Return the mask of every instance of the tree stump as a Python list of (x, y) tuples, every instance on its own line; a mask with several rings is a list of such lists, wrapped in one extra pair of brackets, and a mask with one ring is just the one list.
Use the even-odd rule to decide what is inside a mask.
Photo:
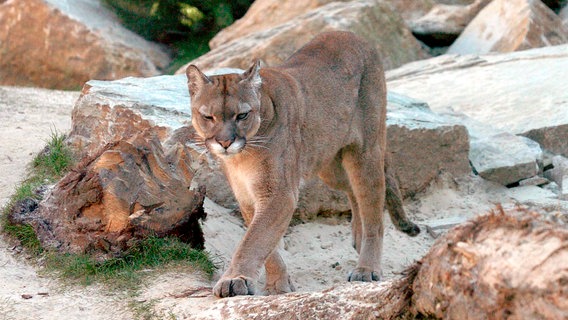
[(150, 235), (163, 236), (175, 236), (201, 250), (204, 244), (203, 234), (198, 220), (204, 218), (203, 203), (205, 196), (205, 189), (190, 190), (193, 174), (190, 166), (191, 158), (185, 147), (178, 143), (165, 152), (160, 142), (153, 134), (143, 133), (133, 135), (130, 139), (116, 141), (106, 145), (93, 156), (85, 159), (74, 169), (53, 186), (47, 193), (45, 198), (33, 212), (22, 215), (12, 214), (12, 221), (27, 223), (33, 226), (43, 247), (52, 248), (61, 252), (78, 253), (90, 253), (100, 260), (120, 254), (135, 242), (131, 241)]

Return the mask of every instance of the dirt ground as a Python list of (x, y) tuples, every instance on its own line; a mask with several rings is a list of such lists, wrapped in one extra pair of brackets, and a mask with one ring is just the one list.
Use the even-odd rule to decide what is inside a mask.
[[(149, 278), (138, 297), (130, 297), (122, 292), (111, 292), (103, 287), (95, 285), (84, 287), (64, 285), (54, 277), (41, 272), (38, 266), (30, 262), (10, 239), (0, 238), (0, 319), (135, 319), (132, 305), (146, 304), (162, 318), (196, 318), (217, 300), (211, 296), (210, 287), (215, 283), (189, 271), (161, 273)], [(413, 239), (395, 230), (388, 218), (384, 242), (383, 275), (386, 280), (394, 277), (408, 265), (424, 255), (435, 240), (435, 235), (477, 214), (487, 212), (497, 203), (503, 203), (505, 207), (515, 205), (521, 193), (523, 197), (542, 198), (550, 197), (546, 190), (530, 188), (514, 190), (472, 176), (459, 178), (443, 177), (426, 192), (405, 203), (409, 216), (422, 227), (423, 232)], [(43, 147), (53, 131), (66, 132), (70, 129), (72, 107), (80, 93), (28, 88), (0, 87), (0, 203), (4, 205), (18, 183), (23, 179), (27, 165), (38, 151)], [(321, 219), (291, 227), (282, 243), (283, 257), (288, 264), (291, 276), (298, 291), (322, 290), (336, 285), (347, 285), (345, 279), (350, 269), (355, 266), (357, 256), (351, 245), (351, 233), (347, 217)], [(244, 233), (244, 228), (240, 220), (225, 209), (208, 200), (205, 207), (209, 217), (204, 224), (207, 250), (211, 252), (222, 268), (227, 264), (234, 248)]]

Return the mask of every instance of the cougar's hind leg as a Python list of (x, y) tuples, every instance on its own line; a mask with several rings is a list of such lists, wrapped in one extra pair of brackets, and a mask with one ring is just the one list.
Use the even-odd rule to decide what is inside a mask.
[(385, 157), (385, 162), (386, 195), (386, 205), (392, 222), (397, 229), (411, 236), (417, 236), (420, 232), (420, 228), (415, 224), (409, 220), (403, 207), (402, 198), (398, 183), (396, 179), (393, 171), (390, 165), (389, 157)]
[(369, 46), (364, 70), (361, 77), (357, 103), (352, 124), (352, 144), (344, 149), (342, 165), (347, 174), (350, 185), (358, 205), (359, 216), (361, 221), (361, 236), (358, 262), (356, 267), (349, 275), (349, 281), (367, 281), (380, 280), (381, 272), (381, 259), (384, 233), (383, 216), (385, 201), (385, 166), (384, 162), (386, 139), (386, 84), (378, 52)]
[(362, 232), (361, 222), (357, 200), (351, 188), (348, 177), (342, 165), (342, 161), (341, 150), (333, 161), (319, 173), (319, 177), (330, 187), (337, 190), (343, 191), (347, 194), (351, 210), (351, 214), (352, 244), (355, 249), (359, 253), (361, 245), (361, 236)]
[(347, 174), (358, 207), (361, 229), (359, 249), (359, 259), (356, 267), (349, 276), (349, 281), (371, 281), (380, 279), (381, 265), (381, 259), (383, 240), (383, 215), (385, 196), (385, 188), (384, 165), (383, 161), (380, 156), (381, 151), (377, 145), (370, 150), (363, 151), (358, 148), (343, 153), (343, 166)]

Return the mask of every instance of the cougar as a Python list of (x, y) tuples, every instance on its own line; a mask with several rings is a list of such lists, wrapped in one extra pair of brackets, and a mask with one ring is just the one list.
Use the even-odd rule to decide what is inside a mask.
[(357, 264), (347, 277), (349, 281), (380, 281), (383, 238), (383, 214), (385, 199), (394, 226), (413, 237), (421, 231), (405, 214), (398, 185), (386, 162), (386, 87), (383, 68), (377, 50), (358, 36), (348, 32), (330, 32), (320, 34), (277, 67), (262, 67), (257, 59), (244, 74), (228, 74), (208, 77), (192, 64), (186, 70), (191, 101), (192, 124), (208, 151), (219, 159), (239, 205), (248, 228), (233, 256), (230, 265), (213, 288), (214, 294), (219, 297), (255, 294), (255, 285), (263, 263), (266, 271), (265, 294), (276, 294), (294, 291), (286, 266), (277, 249), (277, 245), (285, 233), (297, 204), (301, 181), (319, 176), (328, 186), (346, 192), (351, 207), (353, 244), (359, 255)]

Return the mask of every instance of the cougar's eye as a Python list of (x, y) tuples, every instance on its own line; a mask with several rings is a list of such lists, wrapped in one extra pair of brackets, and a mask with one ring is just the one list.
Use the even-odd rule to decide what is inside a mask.
[(204, 120), (211, 121), (215, 120), (214, 119), (214, 117), (210, 115), (202, 114), (201, 115)]
[(238, 114), (236, 117), (236, 119), (240, 121), (241, 120), (245, 120), (248, 116), (250, 112), (245, 112)]

